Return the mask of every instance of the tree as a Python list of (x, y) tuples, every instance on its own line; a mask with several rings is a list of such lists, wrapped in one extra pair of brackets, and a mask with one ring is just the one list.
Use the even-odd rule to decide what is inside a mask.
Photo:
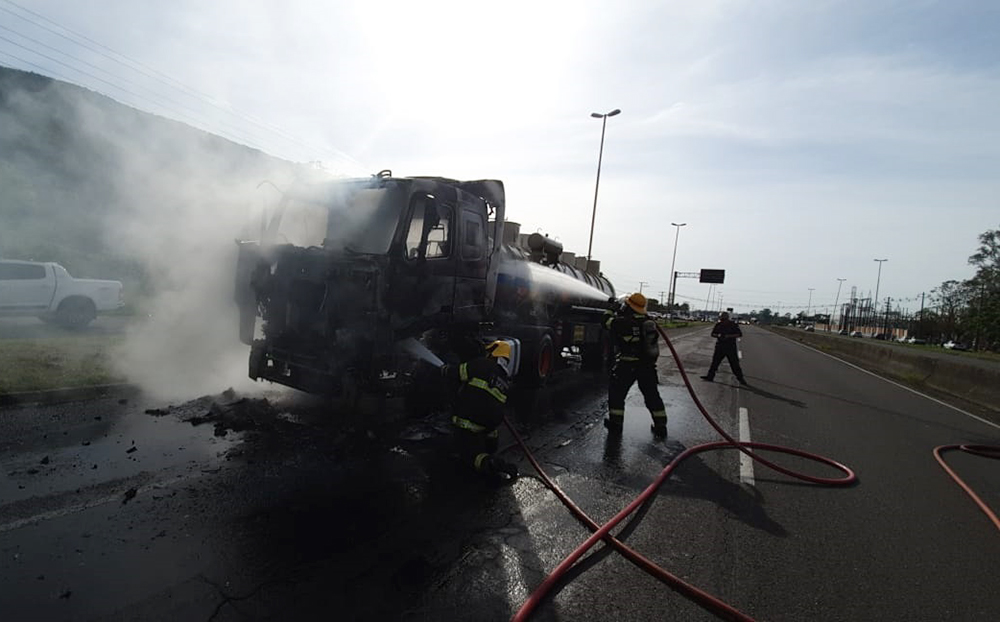
[(997, 349), (1000, 345), (1000, 269), (1000, 229), (986, 231), (979, 235), (980, 248), (968, 260), (970, 264), (976, 267), (976, 275), (966, 283), (971, 294), (968, 309), (969, 331), (975, 334), (976, 349)]

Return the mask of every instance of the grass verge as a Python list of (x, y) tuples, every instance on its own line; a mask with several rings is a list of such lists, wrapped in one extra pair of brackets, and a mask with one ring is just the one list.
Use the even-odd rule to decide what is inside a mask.
[(116, 336), (73, 336), (41, 339), (0, 339), (0, 394), (47, 390), (61, 388), (90, 386), (123, 382), (123, 378), (113, 371), (110, 352), (123, 338)]

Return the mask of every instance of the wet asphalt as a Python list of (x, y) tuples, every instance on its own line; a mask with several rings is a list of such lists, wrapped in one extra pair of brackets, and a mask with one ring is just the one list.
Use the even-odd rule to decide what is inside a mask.
[[(502, 457), (517, 463), (523, 476), (510, 485), (489, 485), (456, 467), (450, 453), (449, 427), (443, 412), (409, 417), (399, 401), (368, 399), (353, 409), (289, 391), (255, 395), (223, 392), (182, 403), (160, 403), (136, 397), (0, 410), (0, 610), (5, 620), (509, 620), (551, 570), (589, 534), (542, 484), (505, 429), (501, 437)], [(840, 596), (860, 579), (850, 568), (821, 577), (826, 570), (864, 559), (869, 538), (858, 544), (825, 520), (842, 509), (856, 523), (884, 503), (853, 490), (810, 489), (772, 477), (751, 485), (741, 482), (737, 455), (714, 451), (688, 460), (651, 502), (616, 530), (618, 537), (662, 566), (761, 619), (890, 619), (869, 604), (888, 602), (875, 591), (860, 603)], [(668, 440), (654, 440), (638, 389), (628, 394), (626, 427), (620, 439), (609, 438), (600, 423), (606, 411), (605, 379), (577, 373), (561, 374), (544, 390), (514, 395), (511, 420), (543, 467), (598, 524), (607, 520), (634, 498), (670, 460), (690, 446), (718, 438), (697, 411), (666, 350), (660, 362), (661, 393), (670, 416)], [(728, 432), (737, 433), (739, 407), (772, 414), (754, 440), (801, 441), (841, 459), (850, 451), (827, 427), (817, 433), (802, 415), (820, 416), (817, 393), (799, 393), (796, 362), (778, 379), (764, 380), (763, 355), (744, 362), (752, 387), (740, 390), (724, 367), (713, 384), (699, 382), (711, 354), (706, 328), (670, 333), (701, 399)], [(604, 547), (597, 547), (576, 565), (534, 615), (532, 620), (717, 620)], [(926, 615), (907, 619), (937, 619), (946, 608), (964, 613), (962, 619), (990, 619), (991, 604), (965, 607), (946, 600), (939, 611), (917, 602)], [(957, 499), (959, 515), (977, 529), (979, 519)], [(993, 535), (983, 535), (978, 547), (988, 557)], [(988, 471), (976, 483), (992, 490)]]

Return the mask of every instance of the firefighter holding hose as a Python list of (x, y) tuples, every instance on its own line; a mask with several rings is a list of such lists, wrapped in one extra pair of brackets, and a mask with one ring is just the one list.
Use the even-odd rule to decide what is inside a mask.
[(479, 473), (496, 481), (507, 481), (515, 479), (519, 475), (515, 466), (494, 456), (498, 447), (499, 427), (503, 419), (503, 412), (510, 386), (511, 346), (507, 341), (494, 341), (486, 346), (485, 356), (459, 364), (444, 365), (440, 371), (445, 378), (461, 384), (456, 398), (452, 423), (456, 429), (456, 437), (462, 461)]
[(663, 402), (658, 392), (658, 381), (656, 364), (659, 354), (658, 336), (655, 322), (646, 315), (647, 299), (640, 293), (632, 293), (616, 314), (609, 311), (604, 321), (605, 328), (609, 330), (615, 349), (615, 358), (609, 383), (608, 401), (609, 415), (603, 422), (610, 434), (621, 434), (623, 428), (626, 396), (632, 385), (637, 382), (652, 417), (651, 431), (658, 438), (665, 438), (667, 434), (667, 417)]

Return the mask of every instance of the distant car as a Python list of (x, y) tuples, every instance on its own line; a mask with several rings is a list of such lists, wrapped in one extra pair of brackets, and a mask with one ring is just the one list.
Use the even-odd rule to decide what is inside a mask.
[(927, 343), (925, 339), (913, 337), (909, 337), (911, 338), (907, 339), (907, 343), (915, 345), (924, 345)]
[(837, 333), (840, 335), (848, 335), (850, 334), (848, 330), (846, 329), (842, 329)]
[(878, 333), (873, 336), (874, 339), (879, 340), (888, 340), (889, 338), (888, 334), (882, 333)]
[(865, 336), (859, 331), (852, 331), (850, 334), (851, 337), (857, 337), (859, 338)]
[(804, 327), (804, 330), (808, 332), (814, 332), (815, 330), (814, 326), (812, 325), (808, 325)]
[(968, 347), (964, 344), (950, 340), (941, 345), (945, 348), (953, 350), (966, 351), (968, 350)]

